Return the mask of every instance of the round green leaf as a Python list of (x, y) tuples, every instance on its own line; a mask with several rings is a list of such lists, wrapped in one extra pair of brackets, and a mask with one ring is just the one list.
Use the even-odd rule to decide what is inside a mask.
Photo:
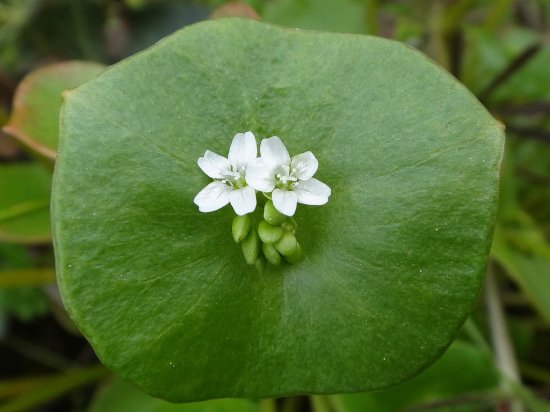
[[(59, 284), (67, 308), (106, 366), (153, 395), (178, 402), (218, 397), (264, 397), (304, 393), (364, 391), (393, 385), (413, 375), (439, 357), (456, 334), (478, 294), (492, 235), (503, 135), (495, 121), (463, 86), (419, 53), (401, 44), (372, 37), (289, 30), (249, 20), (225, 19), (191, 25), (148, 50), (117, 65), (68, 95), (62, 115), (61, 149), (54, 178), (54, 234)], [(229, 206), (215, 213), (199, 213), (192, 199), (209, 181), (195, 162), (208, 149), (226, 156), (233, 134), (251, 129), (258, 138), (280, 135), (292, 156), (312, 149), (320, 164), (316, 177), (331, 186), (332, 195), (327, 205), (316, 207), (300, 205), (295, 216), (303, 257), (294, 264), (268, 265), (262, 273), (247, 263), (231, 235), (233, 212)]]
[(50, 243), (51, 237), (49, 207), (51, 182), (51, 172), (46, 168), (38, 164), (30, 163), (20, 163), (18, 164), (8, 164), (0, 166), (0, 242), (23, 243)]
[(35, 70), (25, 77), (19, 85), (16, 91), (13, 104), (13, 109), (8, 123), (3, 130), (13, 136), (33, 150), (44, 156), (55, 159), (58, 142), (59, 128), (59, 114), (62, 102), (62, 92), (67, 89), (74, 88), (95, 77), (104, 70), (105, 66), (97, 63), (80, 61), (69, 61), (49, 65)]

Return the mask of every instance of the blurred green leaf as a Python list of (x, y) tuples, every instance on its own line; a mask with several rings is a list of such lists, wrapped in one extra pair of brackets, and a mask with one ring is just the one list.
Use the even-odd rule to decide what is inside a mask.
[(492, 99), (495, 102), (504, 102), (523, 103), (537, 101), (550, 101), (550, 46), (546, 45), (519, 70), (515, 73), (500, 87), (495, 92)]
[(158, 2), (141, 6), (144, 10), (133, 11), (130, 16), (132, 25), (129, 35), (129, 46), (125, 56), (138, 52), (152, 45), (164, 37), (189, 24), (208, 18), (210, 12), (209, 8), (196, 4), (164, 4)]
[(48, 301), (40, 289), (32, 287), (19, 287), (6, 290), (0, 290), (0, 314), (7, 314), (12, 315), (23, 321), (29, 321), (38, 316), (46, 314), (48, 309)]
[(40, 243), (49, 243), (51, 238), (49, 208), (51, 179), (51, 173), (45, 168), (38, 164), (30, 163), (21, 163), (19, 164), (8, 164), (0, 165), (0, 242), (6, 242), (27, 244)]
[(40, 0), (3, 0), (0, 4), (0, 66), (4, 69), (13, 67), (18, 63), (19, 51), (18, 38), (21, 32), (31, 19), (38, 8)]
[(537, 42), (539, 37), (535, 31), (527, 29), (512, 26), (500, 32), (489, 31), (481, 28), (470, 26), (466, 26), (464, 31), (466, 44), (465, 49), (463, 74), (461, 80), (472, 90), (477, 93), (481, 92), (500, 73), (506, 68), (511, 61), (518, 56), (525, 50)]
[[(28, 321), (47, 312), (48, 306), (48, 301), (40, 289), (33, 287), (27, 287), (29, 282), (20, 282), (16, 284), (23, 287), (2, 290), (2, 282), (7, 279), (2, 276), (7, 273), (16, 273), (20, 271), (26, 271), (33, 263), (27, 250), (23, 247), (19, 245), (4, 244), (0, 243), (0, 336), (2, 336), (8, 315), (11, 315), (23, 321)], [(18, 276), (17, 280), (21, 280)]]
[(34, 410), (36, 406), (46, 403), (71, 391), (79, 387), (91, 384), (109, 375), (109, 373), (103, 366), (99, 365), (85, 368), (79, 368), (68, 370), (63, 373), (46, 377), (33, 378), (24, 380), (0, 381), (0, 397), (18, 395), (20, 395), (2, 404), (0, 407), (1, 412), (22, 412)]
[(265, 21), (282, 25), (294, 28), (324, 30), (328, 31), (352, 33), (365, 33), (365, 7), (363, 2), (352, 0), (274, 0), (266, 3), (262, 16)]
[[(497, 227), (493, 241), (492, 254), (497, 263), (503, 267), (508, 275), (518, 284), (545, 320), (550, 323), (550, 245), (543, 243), (538, 243), (537, 238), (542, 241), (543, 237), (535, 236), (524, 231), (519, 233), (526, 235), (523, 238), (519, 237), (517, 233), (511, 234), (501, 227)], [(529, 249), (521, 251), (511, 241), (519, 242), (517, 241), (523, 239), (524, 246)], [(537, 235), (537, 232), (532, 228), (533, 233)]]
[(7, 270), (0, 271), (0, 289), (11, 288), (21, 286), (50, 284), (55, 282), (55, 271), (50, 268), (45, 269), (33, 268), (31, 269), (22, 269), (5, 271)]
[(33, 150), (48, 158), (55, 159), (58, 142), (59, 130), (59, 114), (62, 102), (62, 91), (76, 87), (95, 77), (104, 70), (105, 66), (96, 63), (77, 61), (70, 61), (50, 65), (37, 69), (25, 77), (19, 85), (15, 93), (12, 111), (8, 122), (3, 131), (13, 136)]
[(342, 412), (354, 412), (377, 411), (392, 412), (412, 410), (417, 406), (452, 399), (458, 402), (455, 406), (450, 402), (447, 406), (435, 407), (429, 407), (430, 411), (465, 411), (477, 412), (494, 402), (495, 395), (498, 391), (499, 374), (489, 354), (468, 343), (456, 341), (438, 361), (416, 377), (391, 389), (371, 393), (333, 396), (333, 401), (340, 406), (338, 410)]
[(45, 1), (41, 0), (40, 5), (40, 10), (29, 23), (21, 34), (19, 42), (27, 60), (28, 67), (34, 67), (37, 60), (51, 61), (51, 57), (55, 55), (55, 60), (84, 60), (103, 61), (105, 53), (104, 25), (107, 14), (108, 2), (101, 0), (57, 0)]
[(149, 396), (133, 386), (120, 380), (115, 380), (100, 391), (92, 402), (89, 412), (259, 412), (258, 403), (243, 399), (221, 399), (202, 402), (182, 404), (174, 404)]
[(0, 270), (9, 269), (19, 269), (28, 268), (32, 263), (32, 262), (27, 249), (21, 245), (0, 243)]

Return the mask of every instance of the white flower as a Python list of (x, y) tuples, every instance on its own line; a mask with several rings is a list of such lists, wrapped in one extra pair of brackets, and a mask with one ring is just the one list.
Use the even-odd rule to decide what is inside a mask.
[(256, 191), (246, 183), (247, 164), (257, 158), (257, 144), (253, 133), (249, 131), (245, 133), (237, 133), (233, 138), (227, 158), (207, 150), (204, 155), (198, 159), (198, 164), (204, 173), (215, 180), (196, 195), (194, 202), (201, 212), (211, 212), (219, 209), (230, 203), (238, 216), (253, 212), (256, 206)]
[(331, 189), (325, 184), (313, 177), (318, 167), (318, 161), (310, 151), (295, 156), (291, 159), (285, 146), (277, 135), (267, 139), (262, 140), (260, 147), (261, 157), (250, 162), (247, 170), (246, 181), (248, 185), (259, 191), (268, 193), (272, 191), (272, 200), (275, 207), (278, 211), (288, 216), (294, 215), (298, 203), (310, 205), (321, 205), (326, 204), (331, 193)]

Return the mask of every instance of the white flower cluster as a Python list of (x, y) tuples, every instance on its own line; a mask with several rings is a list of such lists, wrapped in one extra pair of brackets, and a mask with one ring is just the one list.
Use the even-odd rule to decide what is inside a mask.
[(298, 203), (309, 205), (322, 205), (326, 203), (332, 191), (326, 184), (312, 177), (318, 169), (318, 161), (310, 151), (291, 157), (279, 137), (275, 136), (262, 140), (260, 146), (261, 157), (257, 157), (257, 142), (251, 131), (244, 133), (238, 133), (234, 136), (227, 158), (207, 150), (204, 155), (198, 159), (198, 165), (206, 175), (215, 180), (198, 193), (194, 201), (201, 212), (209, 212), (217, 210), (230, 203), (236, 214), (241, 216), (253, 212), (257, 204), (256, 191), (260, 191), (271, 197), (275, 208), (281, 213), (287, 216), (293, 216)]

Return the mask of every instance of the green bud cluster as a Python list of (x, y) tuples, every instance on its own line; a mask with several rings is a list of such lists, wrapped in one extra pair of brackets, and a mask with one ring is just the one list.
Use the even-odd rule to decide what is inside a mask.
[(302, 250), (300, 245), (295, 236), (296, 226), (295, 222), (275, 209), (271, 200), (268, 200), (265, 204), (262, 218), (256, 226), (251, 215), (237, 216), (234, 218), (232, 226), (232, 233), (234, 241), (241, 244), (242, 252), (248, 265), (255, 265), (259, 272), (263, 272), (267, 262), (272, 265), (280, 265), (283, 259), (290, 263), (296, 263), (302, 258)]

